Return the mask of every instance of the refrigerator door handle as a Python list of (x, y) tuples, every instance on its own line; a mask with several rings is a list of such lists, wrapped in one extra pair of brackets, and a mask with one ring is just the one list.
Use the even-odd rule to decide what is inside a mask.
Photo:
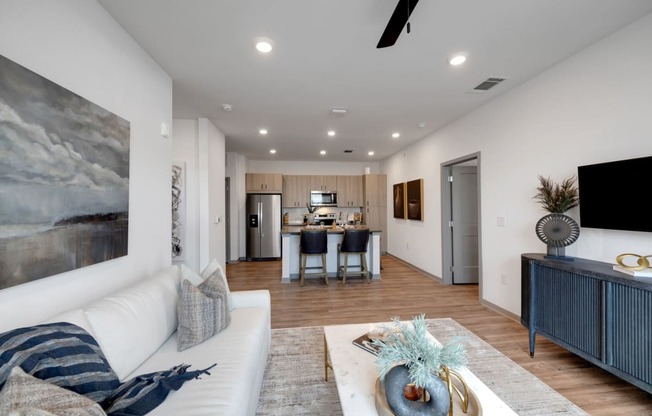
[[(259, 224), (264, 225), (263, 210), (263, 204), (262, 202), (258, 202), (257, 207), (258, 212)], [(259, 235), (262, 236), (262, 227), (259, 227), (258, 232)]]

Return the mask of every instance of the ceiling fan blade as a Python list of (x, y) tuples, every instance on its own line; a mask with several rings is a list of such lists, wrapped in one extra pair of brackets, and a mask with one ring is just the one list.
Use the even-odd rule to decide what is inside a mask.
[(377, 48), (385, 48), (394, 45), (408, 20), (411, 14), (419, 0), (399, 0), (399, 1), (382, 35), (378, 43)]

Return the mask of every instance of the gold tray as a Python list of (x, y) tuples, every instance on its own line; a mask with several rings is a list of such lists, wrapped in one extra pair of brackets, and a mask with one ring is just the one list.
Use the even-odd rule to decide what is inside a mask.
[[(469, 404), (466, 414), (462, 410), (462, 404), (461, 400), (457, 394), (453, 394), (453, 410), (452, 415), (457, 416), (482, 416), (482, 409), (478, 399), (474, 392), (470, 389), (468, 390), (469, 396)], [(378, 378), (375, 384), (375, 405), (379, 416), (395, 416), (388, 404), (386, 399), (384, 383)], [(458, 379), (453, 379), (455, 384), (461, 389), (462, 387)]]

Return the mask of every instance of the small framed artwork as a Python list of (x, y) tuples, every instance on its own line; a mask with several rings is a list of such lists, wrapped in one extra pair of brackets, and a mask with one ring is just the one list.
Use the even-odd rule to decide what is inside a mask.
[(404, 183), (393, 184), (393, 214), (394, 218), (406, 219), (406, 209), (405, 211), (406, 201), (405, 202), (406, 195), (405, 188), (406, 184)]
[(407, 204), (407, 218), (412, 220), (416, 220), (423, 221), (423, 179), (418, 179), (411, 181), (407, 182), (406, 188), (407, 198), (406, 196)]

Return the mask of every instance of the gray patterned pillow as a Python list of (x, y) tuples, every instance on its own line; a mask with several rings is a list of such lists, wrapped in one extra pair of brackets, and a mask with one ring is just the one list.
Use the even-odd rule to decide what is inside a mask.
[(177, 348), (179, 352), (198, 344), (218, 333), (229, 325), (231, 319), (226, 290), (219, 274), (214, 273), (198, 286), (195, 286), (187, 280), (183, 281), (179, 296), (178, 309)]
[(106, 414), (98, 403), (87, 397), (39, 379), (26, 373), (19, 367), (14, 367), (11, 372), (0, 394), (0, 415), (35, 416), (105, 416)]

